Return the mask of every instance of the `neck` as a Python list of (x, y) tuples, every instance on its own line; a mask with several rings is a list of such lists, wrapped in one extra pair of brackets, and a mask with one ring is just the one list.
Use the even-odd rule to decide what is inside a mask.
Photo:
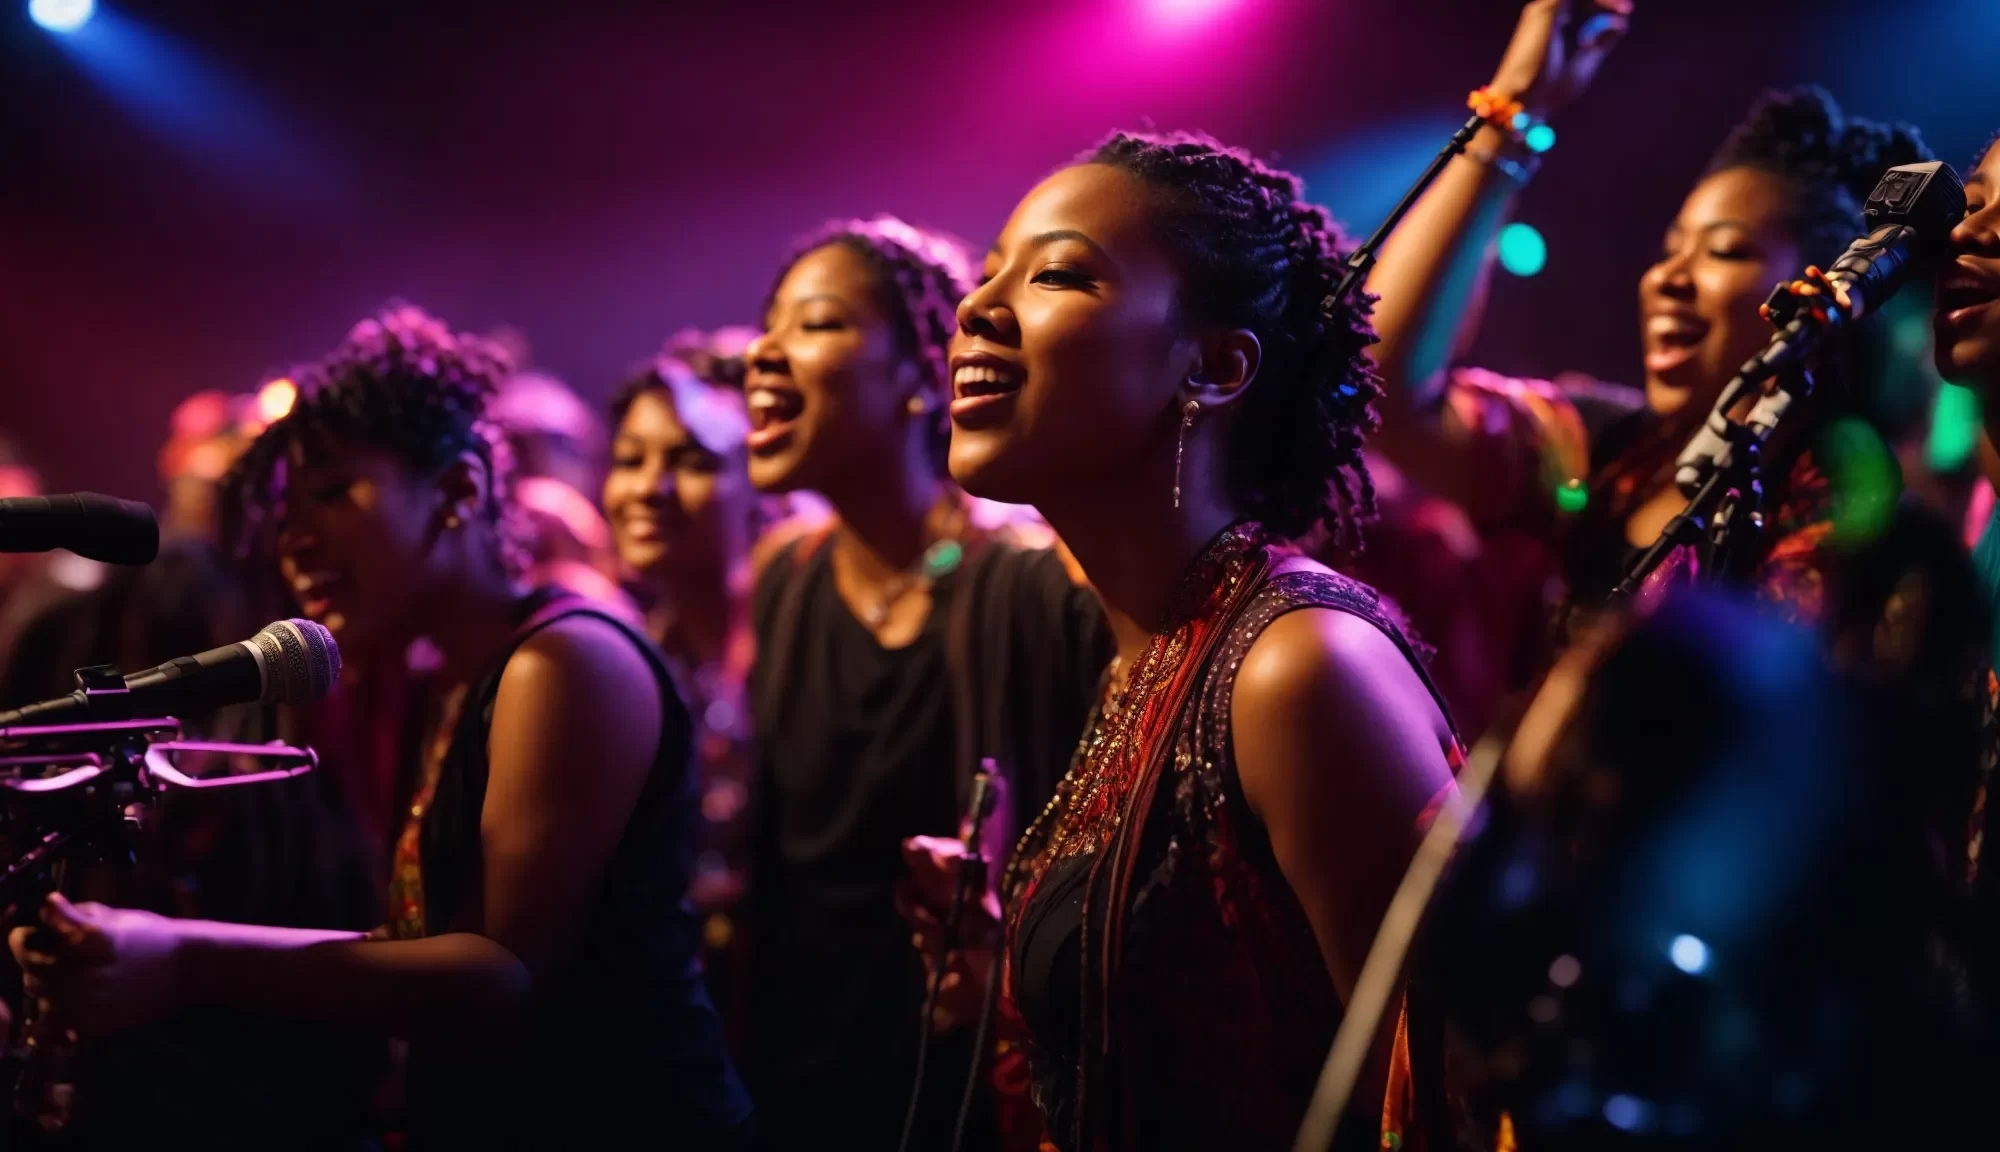
[(1044, 503), (1038, 508), (1074, 555), (1103, 604), (1122, 660), (1128, 668), (1145, 645), (1165, 627), (1172, 599), (1190, 565), (1219, 533), (1242, 517), (1219, 493), (1192, 487), (1184, 492), (1181, 508), (1173, 508), (1169, 487), (1148, 490), (1144, 499), (1133, 499), (1131, 492), (1113, 492), (1080, 484), (1058, 504)]
[(458, 581), (439, 602), (450, 606), (448, 610), (430, 614), (435, 622), (427, 631), (443, 658), (443, 677), (446, 684), (463, 683), (479, 673), (510, 641), (514, 623), (513, 614), (523, 592), (513, 581), (497, 570)]
[(927, 469), (905, 468), (886, 486), (881, 476), (864, 476), (851, 493), (825, 492), (843, 528), (832, 541), (837, 553), (864, 572), (886, 574), (904, 571), (914, 565), (930, 544), (932, 532), (931, 518), (941, 505), (941, 482)]

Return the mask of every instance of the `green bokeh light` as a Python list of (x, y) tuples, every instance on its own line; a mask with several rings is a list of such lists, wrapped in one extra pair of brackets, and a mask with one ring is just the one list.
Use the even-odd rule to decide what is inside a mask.
[(1948, 383), (1940, 387), (1935, 398), (1926, 453), (1927, 465), (1936, 472), (1953, 472), (1964, 466), (1976, 450), (1982, 419), (1982, 407), (1978, 393), (1968, 388)]
[(1588, 493), (1579, 480), (1573, 479), (1557, 488), (1556, 493), (1557, 506), (1561, 512), (1569, 514), (1581, 513), (1588, 505)]
[(1857, 417), (1846, 417), (1828, 427), (1820, 446), (1819, 457), (1832, 491), (1831, 516), (1835, 538), (1844, 541), (1860, 541), (1876, 537), (1889, 523), (1902, 491), (1901, 471), (1892, 453), (1871, 426)]

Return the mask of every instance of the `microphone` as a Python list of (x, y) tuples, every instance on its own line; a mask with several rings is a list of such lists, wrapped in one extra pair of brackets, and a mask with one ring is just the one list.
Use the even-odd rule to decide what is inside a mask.
[[(1804, 360), (1824, 334), (1858, 322), (1898, 291), (1916, 268), (1950, 248), (1950, 232), (1963, 216), (1966, 204), (1964, 186), (1950, 165), (1934, 161), (1889, 168), (1869, 197), (1863, 213), (1871, 231), (1853, 243), (1824, 273), (1809, 268), (1806, 279), (1779, 285), (1764, 306), (1764, 315), (1780, 328), (1764, 350), (1745, 364), (1677, 461), (1676, 484), (1691, 498), (1711, 474), (1731, 464), (1730, 411), (1745, 390), (1734, 385), (1761, 381)], [(1789, 394), (1783, 388), (1763, 397), (1746, 421), (1762, 436), (1768, 435), (1791, 402)]]
[(296, 619), (271, 623), (249, 640), (184, 657), (121, 678), (111, 669), (101, 689), (88, 669), (77, 674), (84, 686), (71, 694), (0, 713), (0, 739), (10, 726), (60, 724), (206, 711), (227, 705), (267, 700), (285, 704), (301, 704), (324, 697), (336, 683), (341, 663), (336, 643), (326, 628), (309, 620)]
[(92, 493), (0, 499), (0, 552), (40, 552), (64, 548), (86, 558), (117, 565), (145, 565), (158, 554), (159, 530), (154, 511), (145, 504)]

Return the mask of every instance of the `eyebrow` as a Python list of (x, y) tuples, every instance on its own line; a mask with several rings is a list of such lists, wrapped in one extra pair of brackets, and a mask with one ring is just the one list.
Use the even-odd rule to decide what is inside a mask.
[(1988, 182), (1984, 172), (1975, 170), (1964, 182), (1967, 187), (1973, 184), (1984, 184)]
[[(1100, 245), (1085, 233), (1071, 229), (1058, 229), (1039, 234), (1029, 239), (1026, 246), (1032, 248), (1038, 248), (1062, 241), (1072, 241), (1084, 244), (1104, 259), (1109, 260), (1109, 256)], [(986, 255), (990, 257), (1002, 255), (1000, 242), (997, 238), (988, 249)]]

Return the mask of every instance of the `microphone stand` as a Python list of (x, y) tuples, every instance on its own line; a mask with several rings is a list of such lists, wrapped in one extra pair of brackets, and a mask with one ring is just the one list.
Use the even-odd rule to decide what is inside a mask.
[(1420, 197), (1438, 177), (1451, 159), (1463, 153), (1486, 120), (1475, 114), (1450, 137), (1445, 145), (1369, 238), (1352, 252), (1344, 263), (1345, 269), (1330, 298), (1335, 303), (1345, 300), (1357, 285), (1363, 282), (1375, 264), (1379, 249)]
[(1762, 384), (1773, 379), (1797, 401), (1811, 398), (1815, 385), (1809, 357), (1831, 325), (1825, 312), (1815, 310), (1809, 298), (1795, 294), (1782, 283), (1767, 302), (1767, 313), (1781, 328), (1764, 350), (1747, 362), (1727, 385), (1717, 403), (1730, 451), (1728, 464), (1714, 469), (1645, 553), (1634, 559), (1606, 600), (1611, 606), (1628, 602), (1675, 549), (1684, 546), (1696, 547), (1701, 559), (1696, 579), (1720, 583), (1746, 575), (1757, 552), (1756, 546), (1764, 528), (1763, 452), (1782, 421), (1782, 415), (1765, 427), (1729, 416), (1728, 410), (1760, 392)]

